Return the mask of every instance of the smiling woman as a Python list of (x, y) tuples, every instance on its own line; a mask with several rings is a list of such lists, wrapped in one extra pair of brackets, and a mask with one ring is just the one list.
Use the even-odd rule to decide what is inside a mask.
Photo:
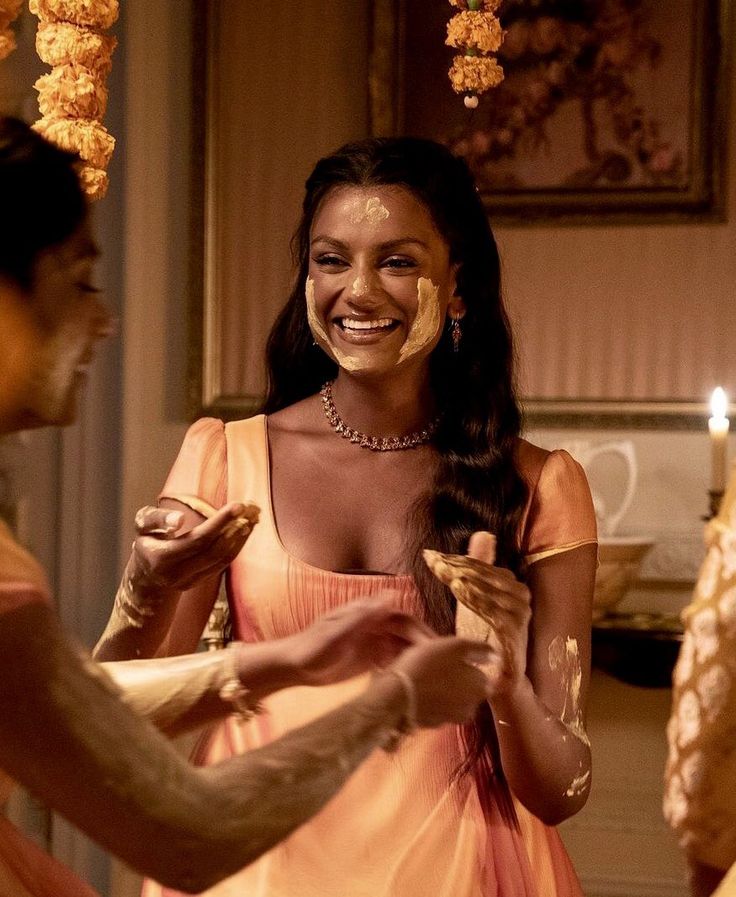
[(427, 355), (439, 341), (448, 307), (455, 320), (464, 315), (464, 303), (455, 293), (455, 266), (450, 264), (448, 247), (437, 231), (427, 209), (408, 191), (399, 188), (345, 188), (327, 196), (314, 220), (306, 292), (308, 321), (317, 342), (340, 366), (362, 375), (377, 374), (384, 368), (409, 365), (410, 361)]
[[(307, 181), (303, 213), (293, 244), (297, 263), (292, 289), (268, 340), (269, 389), (262, 415), (230, 423), (205, 418), (192, 425), (160, 498), (162, 504), (197, 520), (196, 507), (250, 499), (262, 509), (260, 522), (229, 569), (229, 599), (237, 637), (261, 643), (297, 633), (317, 616), (355, 598), (388, 593), (394, 608), (409, 612), (441, 633), (454, 632), (456, 600), (469, 600), (493, 631), (488, 700), (468, 728), (442, 729), (405, 739), (391, 757), (374, 755), (316, 818), (213, 895), (236, 891), (259, 897), (299, 893), (301, 897), (391, 897), (426, 892), (441, 897), (580, 897), (580, 887), (553, 825), (578, 811), (588, 797), (591, 758), (583, 724), (590, 658), (590, 608), (595, 567), (595, 517), (582, 468), (563, 452), (547, 452), (520, 439), (510, 329), (501, 297), (498, 250), (467, 165), (435, 142), (409, 139), (373, 140), (352, 143), (319, 161)], [(110, 626), (129, 656), (187, 651), (194, 646), (216, 598), (217, 578), (203, 577), (162, 605), (148, 604), (143, 590), (128, 595), (145, 611), (139, 628)], [(362, 683), (357, 679), (318, 693), (296, 688), (266, 701), (266, 716), (244, 728), (217, 724), (197, 747), (196, 762), (210, 764), (257, 747), (351, 698)], [(172, 893), (148, 882), (146, 897)], [(568, 646), (567, 662), (557, 663), (556, 645)], [(496, 534), (494, 540), (470, 537), (482, 530)]]

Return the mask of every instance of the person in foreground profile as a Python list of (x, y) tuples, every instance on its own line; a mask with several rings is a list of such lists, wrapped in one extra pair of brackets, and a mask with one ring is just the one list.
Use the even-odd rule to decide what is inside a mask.
[[(376, 752), (324, 809), (285, 842), (208, 894), (275, 897), (580, 897), (580, 886), (554, 825), (582, 808), (591, 784), (591, 755), (584, 722), (590, 658), (591, 605), (596, 563), (596, 524), (590, 493), (581, 467), (564, 451), (547, 452), (520, 438), (520, 414), (514, 392), (512, 340), (500, 293), (499, 257), (481, 200), (466, 164), (432, 141), (402, 138), (360, 140), (319, 161), (307, 182), (303, 216), (294, 241), (298, 268), (291, 294), (269, 338), (269, 394), (263, 415), (226, 424), (208, 418), (193, 424), (160, 497), (161, 507), (184, 513), (190, 526), (231, 501), (256, 501), (262, 519), (229, 567), (229, 598), (236, 636), (261, 645), (302, 631), (319, 615), (391, 588), (395, 606), (442, 633), (470, 633), (492, 647), (488, 698), (471, 726), (418, 732), (390, 754)], [(186, 590), (160, 576), (154, 591), (140, 574), (139, 542), (97, 655), (109, 660), (192, 651), (216, 598), (217, 576), (194, 577)], [(195, 751), (195, 761), (209, 764), (257, 748), (353, 698), (364, 685), (360, 678), (318, 690), (288, 689), (267, 698), (263, 714), (241, 729), (228, 720), (214, 725)], [(148, 881), (145, 897), (173, 893)], [(166, 544), (173, 564), (177, 539)]]
[[(663, 808), (665, 817), (677, 836), (688, 862), (692, 897), (706, 897), (714, 892), (736, 861), (736, 472), (734, 466), (719, 512), (706, 526), (707, 552), (698, 577), (693, 599), (683, 612), (684, 638), (673, 673), (673, 694), (672, 709), (667, 729), (668, 745)], [(736, 873), (735, 869), (723, 882), (717, 894), (736, 896)]]
[[(489, 649), (461, 638), (440, 638), (380, 597), (346, 605), (283, 639), (206, 654), (99, 666), (63, 632), (52, 609), (43, 571), (0, 522), (0, 772), (4, 794), (11, 777), (134, 868), (182, 891), (201, 891), (253, 861), (321, 809), (377, 747), (395, 751), (402, 732), (468, 719), (486, 693), (487, 678), (474, 664), (488, 659)], [(99, 339), (109, 331), (109, 316), (93, 285), (94, 246), (73, 157), (47, 143), (21, 121), (0, 118), (0, 432), (73, 421), (77, 395)], [(384, 664), (352, 698), (263, 748), (206, 769), (195, 768), (181, 758), (158, 729), (172, 734), (235, 713), (235, 730), (257, 710), (260, 699), (293, 686), (327, 686)], [(139, 544), (148, 584), (157, 574), (179, 588), (188, 586), (187, 576), (216, 573), (236, 555), (257, 518), (256, 506), (233, 502), (189, 532), (181, 535), (181, 515), (152, 510), (143, 514)], [(0, 894), (16, 897), (93, 897), (92, 889), (25, 838), (0, 813)], [(158, 560), (157, 542), (177, 541), (176, 563)]]

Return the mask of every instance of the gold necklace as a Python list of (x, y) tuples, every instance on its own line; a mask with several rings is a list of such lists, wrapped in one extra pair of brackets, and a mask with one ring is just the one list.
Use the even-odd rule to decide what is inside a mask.
[(338, 412), (334, 403), (332, 391), (332, 381), (327, 381), (321, 388), (320, 393), (326, 418), (336, 433), (353, 443), (373, 451), (394, 451), (412, 449), (429, 442), (437, 430), (440, 420), (439, 416), (421, 430), (402, 436), (373, 436), (360, 432), (345, 424)]

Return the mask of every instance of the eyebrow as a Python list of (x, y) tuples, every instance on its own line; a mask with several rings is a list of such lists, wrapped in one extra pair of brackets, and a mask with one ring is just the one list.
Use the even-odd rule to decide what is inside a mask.
[[(379, 253), (389, 251), (399, 246), (408, 244), (418, 246), (426, 250), (429, 248), (427, 243), (415, 237), (409, 236), (401, 237), (380, 243), (376, 247)], [(347, 244), (340, 240), (324, 235), (317, 235), (311, 240), (310, 246), (320, 242), (325, 243), (335, 248), (344, 250), (349, 248)]]

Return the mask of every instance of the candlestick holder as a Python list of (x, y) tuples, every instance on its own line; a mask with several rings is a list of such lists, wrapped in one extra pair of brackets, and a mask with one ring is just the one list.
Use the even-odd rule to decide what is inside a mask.
[(708, 521), (716, 517), (719, 512), (725, 490), (708, 490), (709, 502), (709, 513), (701, 518), (706, 521)]

